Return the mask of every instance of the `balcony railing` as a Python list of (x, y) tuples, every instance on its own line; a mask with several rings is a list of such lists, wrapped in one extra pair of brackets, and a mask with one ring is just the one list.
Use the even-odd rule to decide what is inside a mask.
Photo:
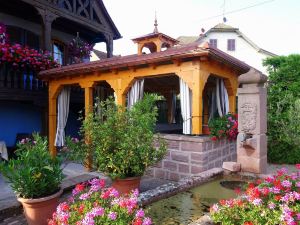
[(37, 75), (35, 72), (29, 71), (24, 72), (15, 70), (9, 66), (5, 65), (4, 65), (0, 67), (0, 88), (25, 90), (32, 91), (43, 91), (47, 90), (47, 88), (46, 83), (38, 79), (37, 80)]

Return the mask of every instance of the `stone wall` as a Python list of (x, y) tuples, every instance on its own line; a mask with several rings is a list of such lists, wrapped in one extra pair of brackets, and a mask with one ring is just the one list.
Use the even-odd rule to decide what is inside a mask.
[(213, 141), (207, 136), (193, 136), (170, 134), (162, 134), (161, 137), (166, 140), (168, 147), (168, 151), (164, 159), (155, 166), (150, 168), (147, 172), (147, 175), (157, 178), (167, 179), (176, 181), (184, 177), (188, 177), (216, 167), (222, 167), (222, 163), (225, 161), (236, 161), (236, 141), (229, 141), (225, 139), (217, 141)]

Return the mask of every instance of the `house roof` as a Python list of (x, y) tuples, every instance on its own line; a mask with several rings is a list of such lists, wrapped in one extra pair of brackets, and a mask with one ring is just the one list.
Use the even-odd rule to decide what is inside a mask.
[(114, 40), (122, 38), (122, 37), (119, 31), (114, 23), (107, 10), (102, 0), (97, 0), (98, 3), (100, 7), (103, 11), (104, 15), (107, 19), (109, 23), (110, 24), (113, 31), (114, 36), (113, 37)]
[(193, 42), (201, 42), (204, 38), (208, 36), (209, 33), (216, 32), (234, 32), (236, 33), (242, 38), (250, 45), (259, 52), (266, 54), (270, 56), (277, 56), (277, 55), (261, 48), (252, 41), (237, 28), (231, 26), (227, 24), (221, 23), (218, 24), (210, 29), (202, 35), (200, 36), (189, 36), (186, 38), (181, 38), (185, 36), (180, 36), (177, 40), (183, 39), (183, 41), (181, 41), (181, 44), (185, 44)]
[(44, 80), (55, 78), (68, 75), (69, 76), (93, 72), (100, 71), (105, 71), (115, 69), (122, 69), (137, 66), (141, 66), (152, 63), (160, 63), (169, 62), (175, 59), (184, 60), (192, 59), (197, 57), (206, 56), (215, 60), (236, 68), (236, 69), (242, 73), (247, 72), (251, 67), (247, 64), (225, 53), (218, 49), (211, 47), (207, 43), (199, 45), (199, 44), (195, 42), (187, 45), (173, 47), (168, 49), (164, 51), (151, 53), (150, 54), (136, 55), (137, 54), (132, 55), (115, 57), (86, 63), (75, 64), (52, 69), (40, 72), (39, 77)]
[(180, 42), (178, 43), (182, 45), (184, 44), (188, 44), (194, 42), (198, 40), (199, 36), (180, 36), (176, 39)]

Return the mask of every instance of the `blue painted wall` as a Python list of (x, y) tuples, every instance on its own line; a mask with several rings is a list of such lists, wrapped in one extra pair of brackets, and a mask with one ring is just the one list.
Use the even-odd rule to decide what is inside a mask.
[(29, 104), (9, 102), (4, 102), (0, 101), (0, 140), (5, 141), (7, 146), (15, 146), (16, 133), (25, 133), (40, 132), (42, 127), (42, 115), (37, 106), (34, 106)]

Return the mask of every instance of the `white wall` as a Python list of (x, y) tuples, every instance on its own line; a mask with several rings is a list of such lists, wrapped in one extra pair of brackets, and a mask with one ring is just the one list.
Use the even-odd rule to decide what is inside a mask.
[[(249, 44), (235, 32), (210, 32), (207, 37), (206, 37), (201, 40), (209, 42), (209, 39), (217, 39), (217, 47), (221, 50), (246, 63), (262, 72), (267, 75), (266, 67), (263, 67), (262, 62), (262, 60), (266, 58), (268, 56), (264, 54), (259, 52)], [(227, 51), (227, 40), (230, 39), (235, 39), (235, 51)]]

